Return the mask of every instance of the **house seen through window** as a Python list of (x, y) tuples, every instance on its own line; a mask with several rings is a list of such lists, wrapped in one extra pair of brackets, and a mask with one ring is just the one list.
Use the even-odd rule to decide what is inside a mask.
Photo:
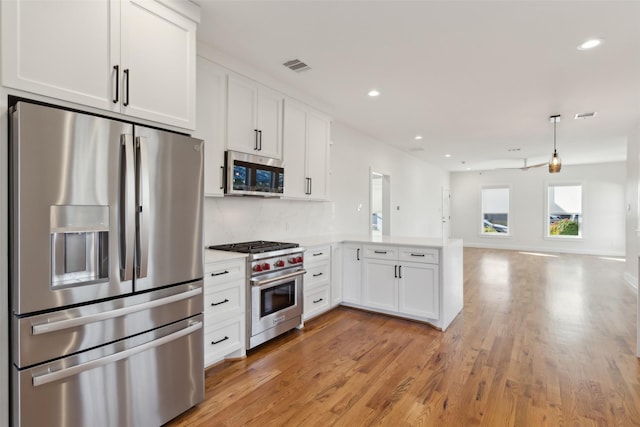
[(481, 233), (489, 235), (509, 235), (509, 204), (510, 189), (507, 185), (502, 187), (486, 187), (481, 189), (482, 197), (482, 220)]
[(548, 184), (547, 205), (547, 214), (548, 221), (546, 237), (582, 237), (582, 185)]

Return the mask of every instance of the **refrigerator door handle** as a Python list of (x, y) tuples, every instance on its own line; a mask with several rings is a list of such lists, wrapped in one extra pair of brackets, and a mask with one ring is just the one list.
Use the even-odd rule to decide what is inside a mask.
[(149, 226), (147, 218), (149, 214), (146, 210), (150, 208), (149, 197), (149, 181), (148, 146), (146, 137), (136, 137), (137, 171), (136, 175), (137, 183), (137, 224), (136, 245), (137, 253), (136, 278), (143, 278), (147, 276), (149, 241)]
[(135, 217), (134, 212), (135, 196), (135, 192), (133, 143), (133, 139), (132, 135), (124, 134), (120, 137), (121, 150), (120, 205), (119, 219), (120, 223), (120, 273), (122, 281), (128, 281), (133, 279), (133, 268), (134, 252), (133, 241), (135, 230)]
[(188, 291), (139, 304), (98, 313), (56, 321), (47, 322), (39, 324), (32, 325), (32, 335), (39, 335), (66, 329), (115, 318), (169, 304), (188, 299), (198, 295), (201, 295), (203, 291), (201, 287), (188, 290)]
[(189, 326), (176, 332), (160, 338), (126, 350), (101, 358), (67, 368), (37, 376), (32, 377), (32, 383), (34, 387), (39, 386), (80, 374), (85, 371), (116, 362), (155, 347), (157, 347), (190, 334), (203, 327), (201, 321), (190, 321)]

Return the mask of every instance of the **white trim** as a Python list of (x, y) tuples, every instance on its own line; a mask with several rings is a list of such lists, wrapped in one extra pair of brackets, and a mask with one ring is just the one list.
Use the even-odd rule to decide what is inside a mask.
[[(584, 182), (572, 180), (573, 181), (554, 181), (544, 180), (544, 190), (543, 223), (543, 239), (549, 241), (583, 241), (585, 237), (586, 224), (584, 208), (586, 204), (585, 201), (586, 194)], [(581, 192), (580, 220), (579, 225), (579, 236), (571, 236), (553, 235), (549, 234), (550, 229), (549, 218), (549, 191), (550, 187), (567, 187), (570, 186), (580, 186)]]
[(201, 10), (200, 6), (193, 2), (188, 0), (157, 0), (155, 1), (162, 4), (166, 7), (199, 24), (201, 20)]
[(573, 248), (559, 247), (555, 248), (530, 246), (514, 244), (492, 244), (489, 242), (474, 243), (464, 242), (464, 247), (478, 248), (497, 249), (525, 251), (531, 251), (549, 253), (559, 253), (574, 254), (587, 255), (602, 256), (625, 257), (625, 252), (596, 252), (593, 250), (586, 250), (578, 248)]
[[(479, 233), (479, 237), (502, 238), (510, 238), (513, 236), (511, 224), (512, 208), (512, 188), (511, 184), (489, 184), (487, 185), (480, 185), (479, 190), (480, 196)], [(508, 202), (507, 223), (508, 233), (484, 233), (484, 225), (483, 192), (486, 189), (508, 189)]]

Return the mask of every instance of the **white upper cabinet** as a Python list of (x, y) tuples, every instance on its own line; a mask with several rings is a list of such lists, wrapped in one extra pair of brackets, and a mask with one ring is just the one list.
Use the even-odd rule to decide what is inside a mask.
[(157, 2), (146, 0), (122, 0), (122, 48), (120, 62), (122, 68), (121, 83), (123, 89), (122, 110), (125, 114), (190, 129), (195, 129), (196, 41), (196, 23)]
[(113, 109), (115, 94), (114, 80), (116, 76), (112, 64), (117, 64), (120, 42), (120, 1), (101, 0), (81, 2), (17, 0), (1, 2), (2, 52), (2, 85), (107, 110)]
[(226, 103), (226, 88), (227, 70), (201, 57), (197, 57), (197, 116), (196, 129), (193, 136), (204, 140), (205, 145), (204, 154), (204, 196), (224, 196), (224, 190), (223, 184), (224, 180), (225, 121)]
[(228, 78), (227, 95), (227, 149), (274, 158), (282, 160), (282, 118), (283, 96), (279, 93), (248, 79), (231, 73)]
[(330, 129), (331, 123), (330, 119), (306, 106), (288, 98), (285, 102), (284, 115), (284, 136), (283, 140), (284, 152), (285, 182), (285, 197), (320, 200), (328, 200)]
[[(188, 129), (195, 128), (195, 48), (197, 23), (155, 1), (112, 0), (62, 1), (15, 0), (1, 2), (2, 44), (2, 82), (4, 86), (58, 99)], [(194, 5), (190, 3), (187, 7), (193, 9)]]

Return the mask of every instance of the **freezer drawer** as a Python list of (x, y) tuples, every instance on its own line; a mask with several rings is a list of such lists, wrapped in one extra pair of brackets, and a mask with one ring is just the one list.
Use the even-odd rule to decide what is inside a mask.
[(204, 396), (203, 343), (203, 316), (200, 315), (112, 344), (20, 371), (13, 366), (13, 386), (16, 391), (13, 403), (13, 425), (25, 427), (40, 426), (90, 427), (159, 426), (201, 401)]
[(13, 317), (13, 363), (19, 368), (27, 367), (96, 347), (130, 336), (148, 331), (170, 323), (191, 317), (203, 311), (203, 281), (199, 280), (188, 284), (178, 285), (150, 292), (129, 296), (108, 301), (21, 318)]

